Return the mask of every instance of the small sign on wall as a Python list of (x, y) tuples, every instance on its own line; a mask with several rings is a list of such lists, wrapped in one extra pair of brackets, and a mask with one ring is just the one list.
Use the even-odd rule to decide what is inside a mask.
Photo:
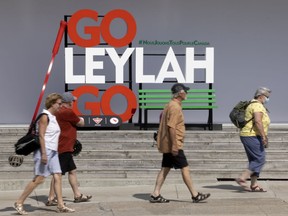
[(83, 126), (86, 127), (119, 127), (122, 123), (122, 121), (120, 117), (116, 116), (97, 115), (83, 115), (85, 116), (80, 116), (84, 118), (85, 125)]

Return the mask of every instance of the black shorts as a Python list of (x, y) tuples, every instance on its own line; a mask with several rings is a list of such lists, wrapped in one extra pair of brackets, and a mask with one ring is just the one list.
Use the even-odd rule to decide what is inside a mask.
[(183, 150), (179, 150), (177, 156), (173, 156), (172, 153), (164, 153), (163, 156), (162, 163), (162, 167), (166, 167), (178, 169), (181, 169), (188, 166), (187, 158), (186, 157)]
[(74, 162), (72, 152), (66, 152), (59, 154), (59, 160), (62, 172), (62, 175), (65, 175), (66, 172), (69, 172), (76, 169), (77, 168)]

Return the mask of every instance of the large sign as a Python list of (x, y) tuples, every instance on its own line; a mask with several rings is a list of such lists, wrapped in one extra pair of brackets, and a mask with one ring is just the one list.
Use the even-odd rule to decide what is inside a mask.
[[(182, 71), (175, 53), (172, 47), (169, 47), (160, 69), (157, 75), (145, 74), (144, 67), (144, 47), (128, 47), (135, 37), (137, 32), (137, 26), (134, 17), (128, 11), (119, 9), (108, 12), (99, 23), (98, 18), (98, 12), (93, 10), (86, 9), (78, 11), (71, 16), (68, 23), (68, 34), (70, 39), (77, 45), (85, 49), (85, 65), (84, 74), (75, 74), (73, 66), (74, 62), (73, 53), (74, 51), (72, 47), (65, 48), (65, 83), (70, 84), (106, 84), (106, 77), (96, 73), (106, 69), (100, 57), (107, 55), (111, 60), (115, 67), (115, 84), (124, 84), (124, 67), (133, 53), (135, 56), (134, 66), (135, 70), (135, 83), (163, 83), (165, 79), (173, 78), (182, 83), (194, 83), (194, 74), (196, 69), (204, 69), (206, 83), (214, 83), (214, 48), (210, 47), (206, 49), (205, 60), (195, 60), (194, 53), (194, 47), (186, 47), (185, 54), (185, 71)], [(87, 102), (85, 107), (91, 110), (92, 115), (99, 115), (102, 113), (106, 115), (119, 115), (124, 122), (130, 119), (133, 115), (137, 107), (137, 99), (132, 90), (122, 85), (116, 85), (105, 92), (100, 103), (96, 102)], [(111, 99), (115, 94), (122, 94), (127, 100), (127, 108), (125, 112), (121, 114), (114, 113), (110, 107), (109, 103)], [(126, 25), (126, 32), (123, 36), (119, 38), (113, 35), (111, 31), (111, 23), (117, 19), (121, 19)], [(79, 97), (82, 94), (89, 93), (98, 96), (98, 89), (90, 86), (86, 86), (75, 89), (74, 94)], [(82, 37), (79, 33), (78, 23), (83, 19), (90, 19), (95, 25), (84, 26), (83, 31), (87, 37)], [(110, 47), (97, 47), (100, 43), (101, 37)], [(128, 46), (120, 56), (117, 52), (117, 48)], [(75, 110), (80, 116), (81, 113), (76, 106)]]

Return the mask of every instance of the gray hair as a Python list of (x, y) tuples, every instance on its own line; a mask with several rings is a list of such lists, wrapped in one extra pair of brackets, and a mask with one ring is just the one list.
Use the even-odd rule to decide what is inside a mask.
[(179, 96), (179, 92), (172, 94), (172, 98), (177, 98)]
[(185, 90), (180, 90), (179, 92), (172, 94), (172, 98), (177, 98), (180, 94), (181, 93)]
[(269, 94), (272, 92), (269, 88), (265, 87), (261, 87), (257, 89), (254, 96), (255, 99), (262, 95), (263, 95), (268, 93)]

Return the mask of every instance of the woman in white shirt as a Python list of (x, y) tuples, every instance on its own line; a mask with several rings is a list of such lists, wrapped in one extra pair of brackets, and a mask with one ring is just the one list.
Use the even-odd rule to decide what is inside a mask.
[(39, 120), (37, 125), (37, 129), (39, 136), (40, 148), (34, 152), (34, 171), (35, 175), (31, 182), (28, 183), (23, 192), (16, 202), (14, 203), (14, 207), (20, 215), (27, 215), (28, 213), (23, 209), (23, 204), (26, 199), (33, 191), (37, 186), (44, 182), (45, 178), (50, 175), (53, 175), (55, 182), (55, 190), (57, 197), (58, 202), (57, 207), (57, 212), (64, 213), (69, 212), (73, 212), (76, 210), (66, 207), (64, 204), (62, 196), (62, 173), (59, 162), (58, 153), (58, 143), (60, 132), (60, 128), (58, 124), (56, 119), (55, 114), (59, 109), (62, 103), (62, 96), (56, 93), (48, 94), (45, 103), (46, 110), (45, 108), (42, 113), (44, 113)]

